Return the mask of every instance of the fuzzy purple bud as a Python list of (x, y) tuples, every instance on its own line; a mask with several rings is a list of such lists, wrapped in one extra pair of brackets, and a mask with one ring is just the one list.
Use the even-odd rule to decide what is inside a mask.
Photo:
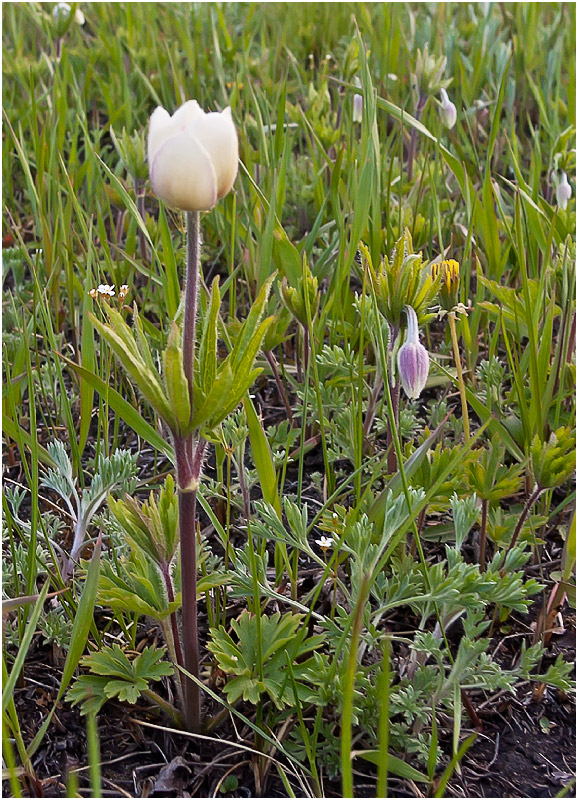
[(405, 306), (408, 324), (405, 343), (400, 347), (397, 356), (397, 363), (400, 380), (406, 395), (411, 399), (418, 399), (425, 386), (429, 371), (429, 355), (426, 349), (419, 341), (418, 322), (415, 310), (410, 306)]

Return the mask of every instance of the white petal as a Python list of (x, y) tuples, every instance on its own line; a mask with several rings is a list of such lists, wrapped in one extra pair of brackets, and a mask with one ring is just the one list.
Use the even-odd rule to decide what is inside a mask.
[(160, 146), (166, 137), (166, 131), (170, 123), (170, 114), (163, 107), (158, 106), (150, 117), (148, 137), (148, 156), (149, 162), (151, 164)]
[(157, 195), (170, 205), (186, 211), (209, 210), (214, 206), (217, 200), (217, 178), (209, 155), (200, 142), (186, 132), (182, 132), (165, 140), (157, 152), (151, 164), (150, 175), (153, 188)]
[(226, 108), (222, 113), (215, 112), (193, 117), (186, 129), (199, 140), (208, 153), (214, 166), (217, 179), (217, 194), (219, 198), (225, 196), (233, 186), (238, 170), (238, 139), (237, 132), (232, 119), (230, 108)]
[(204, 115), (197, 101), (191, 100), (183, 104), (171, 117), (163, 107), (158, 107), (152, 114), (149, 122), (148, 153), (149, 163), (152, 163), (160, 147), (168, 138), (177, 134), (185, 130), (188, 124), (197, 117)]
[(196, 100), (189, 100), (179, 107), (174, 113), (171, 118), (171, 124), (175, 132), (184, 129), (194, 119), (206, 116)]

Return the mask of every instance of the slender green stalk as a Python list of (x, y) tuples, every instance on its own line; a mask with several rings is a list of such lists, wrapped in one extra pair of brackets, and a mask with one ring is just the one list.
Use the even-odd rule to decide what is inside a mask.
[(532, 492), (528, 498), (516, 525), (512, 538), (504, 554), (501, 565), (501, 569), (503, 569), (507, 556), (516, 544), (525, 522), (531, 509), (543, 491), (543, 489), (536, 484)]
[(179, 728), (182, 727), (183, 721), (182, 715), (177, 708), (160, 696), (153, 690), (149, 688), (143, 690), (143, 695), (147, 697), (150, 701), (161, 708), (172, 720)]
[(377, 798), (387, 798), (388, 757), (389, 741), (389, 725), (390, 685), (391, 680), (390, 673), (390, 662), (391, 640), (387, 637), (385, 640), (381, 671), (379, 678), (379, 696), (381, 699), (379, 714), (379, 753), (377, 787)]
[(87, 741), (90, 781), (92, 797), (97, 798), (102, 797), (101, 767), (100, 760), (100, 749), (97, 720), (97, 715), (93, 712), (89, 712), (86, 717), (87, 723)]
[(13, 748), (8, 733), (9, 729), (9, 725), (7, 722), (2, 725), (3, 755), (10, 782), (10, 785), (13, 797), (18, 798), (22, 797), (21, 788), (18, 778)]
[(456, 316), (454, 311), (448, 312), (448, 318), (457, 373), (457, 377), (459, 386), (462, 410), (462, 414), (464, 429), (464, 436), (466, 444), (470, 441), (470, 432), (469, 419), (466, 394), (460, 355), (455, 320)]
[(358, 660), (357, 646), (361, 633), (364, 612), (370, 585), (370, 577), (366, 575), (363, 579), (355, 609), (355, 614), (351, 636), (349, 653), (343, 685), (343, 708), (341, 728), (341, 765), (343, 798), (353, 798), (353, 780), (351, 750), (354, 691)]

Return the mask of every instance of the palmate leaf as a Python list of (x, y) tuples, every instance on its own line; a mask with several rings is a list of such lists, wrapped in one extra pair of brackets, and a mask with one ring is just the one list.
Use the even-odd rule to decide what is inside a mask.
[(135, 678), (132, 682), (119, 680), (111, 680), (107, 682), (104, 691), (107, 698), (111, 699), (118, 696), (119, 701), (135, 704), (143, 690), (147, 689), (147, 682), (142, 679)]
[(261, 617), (261, 645), (263, 678), (261, 682), (258, 662), (258, 629), (256, 617), (245, 610), (239, 618), (231, 623), (238, 642), (233, 639), (222, 626), (213, 630), (208, 648), (216, 657), (221, 669), (232, 677), (225, 688), (229, 701), (234, 702), (241, 697), (248, 702), (256, 703), (261, 695), (266, 693), (280, 710), (295, 700), (287, 665), (287, 656), (292, 664), (298, 695), (303, 698), (310, 696), (311, 690), (303, 682), (314, 659), (302, 660), (304, 654), (317, 649), (323, 642), (323, 636), (307, 637), (307, 630), (302, 625), (303, 615), (287, 613), (282, 616), (278, 611), (270, 617)]
[(89, 675), (82, 675), (76, 681), (67, 693), (66, 698), (72, 705), (82, 704), (81, 711), (81, 715), (85, 715), (91, 713), (98, 713), (108, 698), (105, 693), (105, 688), (109, 681), (109, 678), (103, 676)]
[(173, 669), (169, 663), (163, 660), (165, 656), (165, 648), (146, 647), (132, 662), (119, 646), (115, 644), (83, 658), (81, 662), (82, 666), (90, 668), (90, 674), (81, 676), (67, 694), (67, 698), (73, 705), (82, 704), (81, 714), (85, 715), (90, 712), (98, 712), (106, 700), (116, 697), (122, 702), (136, 703), (140, 696), (148, 687), (149, 683), (173, 674)]

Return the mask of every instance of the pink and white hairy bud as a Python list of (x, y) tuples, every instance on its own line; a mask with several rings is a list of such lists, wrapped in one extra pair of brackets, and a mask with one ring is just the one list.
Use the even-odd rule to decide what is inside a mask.
[(410, 306), (405, 306), (407, 318), (407, 330), (405, 342), (400, 348), (397, 355), (397, 364), (399, 377), (403, 388), (407, 396), (411, 399), (418, 399), (425, 386), (429, 371), (429, 355), (426, 349), (419, 341), (418, 321), (415, 310)]

